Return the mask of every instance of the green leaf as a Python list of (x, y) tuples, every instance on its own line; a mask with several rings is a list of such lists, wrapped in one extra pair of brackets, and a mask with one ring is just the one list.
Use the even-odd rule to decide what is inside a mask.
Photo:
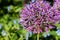
[(17, 40), (17, 35), (15, 33), (11, 33), (11, 38), (9, 39), (13, 40)]
[(22, 9), (20, 8), (19, 8), (14, 11), (17, 12), (18, 12)]
[(56, 23), (55, 26), (60, 29), (60, 24)]
[(23, 40), (24, 39), (22, 34), (21, 36), (20, 34), (20, 38), (17, 40)]
[(49, 33), (54, 36), (58, 36), (57, 35), (55, 31), (50, 31)]

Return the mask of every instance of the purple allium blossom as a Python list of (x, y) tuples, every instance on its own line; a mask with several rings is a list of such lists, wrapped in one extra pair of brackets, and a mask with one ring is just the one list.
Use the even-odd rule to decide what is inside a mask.
[(54, 28), (56, 26), (54, 25), (56, 22), (60, 22), (60, 11), (53, 7), (57, 5), (51, 6), (50, 3), (42, 0), (41, 1), (39, 0), (35, 0), (35, 2), (34, 3), (30, 2), (31, 3), (27, 5), (22, 9), (24, 10), (21, 10), (20, 18), (20, 22), (24, 29), (28, 29), (26, 30), (31, 31), (34, 33), (37, 33), (46, 32), (44, 31), (48, 32), (48, 30)]

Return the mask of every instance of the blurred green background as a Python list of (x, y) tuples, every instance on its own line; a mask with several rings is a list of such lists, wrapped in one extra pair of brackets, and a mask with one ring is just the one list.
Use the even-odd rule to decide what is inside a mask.
[[(36, 34), (31, 33), (33, 32), (28, 32), (24, 29), (23, 28), (20, 24), (19, 17), (20, 13), (18, 12), (23, 8), (23, 4), (24, 0), (0, 0), (0, 40), (36, 40)], [(51, 30), (50, 29), (48, 33), (44, 32), (40, 34), (40, 40), (60, 40), (60, 24), (56, 24), (56, 29)], [(28, 2), (28, 1), (27, 0), (27, 2)]]

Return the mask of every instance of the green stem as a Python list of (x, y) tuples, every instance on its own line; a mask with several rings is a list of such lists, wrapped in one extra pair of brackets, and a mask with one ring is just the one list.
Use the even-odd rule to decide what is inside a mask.
[(56, 35), (56, 40), (58, 40), (58, 37)]
[(37, 40), (39, 40), (39, 32), (37, 35)]

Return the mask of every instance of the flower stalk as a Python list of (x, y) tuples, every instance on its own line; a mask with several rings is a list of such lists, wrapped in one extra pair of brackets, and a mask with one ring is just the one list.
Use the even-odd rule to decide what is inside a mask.
[(37, 40), (39, 40), (39, 32), (37, 35)]

